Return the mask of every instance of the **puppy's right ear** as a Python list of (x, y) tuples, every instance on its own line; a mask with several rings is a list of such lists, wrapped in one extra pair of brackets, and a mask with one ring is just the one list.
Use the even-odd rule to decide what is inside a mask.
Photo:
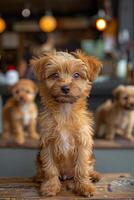
[(125, 86), (123, 85), (119, 85), (118, 87), (114, 89), (112, 93), (115, 98), (118, 99), (120, 95), (120, 93), (124, 91), (125, 90)]
[(30, 61), (33, 71), (35, 75), (39, 81), (44, 80), (45, 76), (45, 68), (48, 58), (47, 60), (47, 55), (43, 55), (43, 56), (38, 58), (34, 58)]

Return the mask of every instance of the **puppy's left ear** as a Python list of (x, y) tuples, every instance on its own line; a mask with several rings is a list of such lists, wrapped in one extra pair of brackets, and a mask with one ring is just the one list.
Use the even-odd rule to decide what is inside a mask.
[(45, 76), (45, 68), (48, 56), (47, 54), (45, 54), (41, 55), (41, 56), (37, 58), (33, 58), (30, 62), (31, 65), (34, 73), (38, 80), (40, 81), (44, 80)]
[(90, 56), (86, 55), (80, 51), (78, 49), (73, 55), (78, 58), (82, 60), (86, 65), (87, 69), (87, 73), (89, 81), (94, 81), (97, 77), (99, 73), (102, 68), (102, 64), (98, 59), (93, 56)]

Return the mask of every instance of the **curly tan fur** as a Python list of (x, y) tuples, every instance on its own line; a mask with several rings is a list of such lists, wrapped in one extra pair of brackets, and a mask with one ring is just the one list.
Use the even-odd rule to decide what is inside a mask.
[[(96, 112), (96, 136), (102, 136), (110, 140), (114, 139), (116, 135), (119, 135), (124, 138), (129, 140), (133, 140), (134, 138), (132, 134), (134, 126), (134, 86), (126, 86), (120, 85), (122, 86), (118, 86), (113, 92), (114, 98), (115, 98), (113, 103), (111, 100), (109, 100), (105, 102), (100, 106), (99, 107)], [(102, 130), (102, 126), (103, 128), (105, 130)], [(104, 134), (105, 131), (105, 136)]]
[[(95, 187), (92, 182), (92, 179), (99, 179), (100, 177), (98, 173), (94, 171), (94, 165), (95, 161), (92, 157), (93, 141), (93, 131), (92, 127), (93, 121), (92, 114), (87, 111), (86, 99), (91, 89), (92, 82), (99, 72), (102, 64), (96, 59), (92, 57), (89, 57), (77, 51), (74, 55), (66, 52), (53, 52), (36, 59), (32, 60), (33, 69), (37, 77), (40, 81), (40, 92), (42, 103), (46, 109), (40, 116), (39, 120), (41, 127), (41, 131), (40, 150), (37, 161), (38, 168), (37, 175), (41, 182), (40, 190), (42, 195), (52, 196), (57, 194), (61, 189), (61, 183), (59, 178), (63, 179), (73, 177), (74, 179), (74, 191), (80, 195), (89, 196), (95, 191)], [(91, 72), (92, 76), (89, 76)]]
[(8, 99), (3, 109), (3, 138), (6, 140), (10, 139), (12, 136), (18, 144), (22, 144), (26, 141), (25, 140), (24, 128), (27, 127), (28, 133), (31, 138), (35, 139), (39, 139), (39, 135), (36, 131), (36, 120), (38, 112), (37, 109), (35, 102), (34, 104), (34, 99), (36, 95), (37, 91), (37, 88), (35, 84), (30, 80), (22, 79), (12, 87), (12, 97)]

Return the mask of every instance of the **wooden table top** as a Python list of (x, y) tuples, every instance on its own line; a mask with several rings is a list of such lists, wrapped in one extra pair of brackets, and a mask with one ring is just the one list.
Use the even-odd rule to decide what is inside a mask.
[(65, 181), (62, 185), (62, 189), (60, 193), (56, 196), (52, 197), (41, 197), (39, 193), (39, 186), (38, 184), (34, 182), (32, 178), (0, 178), (0, 200), (41, 200), (45, 199), (58, 200), (58, 199), (62, 200), (66, 200), (70, 199), (74, 200), (99, 199), (115, 199), (117, 200), (122, 199), (126, 200), (126, 199), (130, 200), (134, 199), (134, 177), (133, 177), (129, 174), (125, 174), (117, 173), (119, 174), (112, 173), (110, 174), (102, 174), (102, 178), (96, 185), (97, 190), (95, 194), (90, 198), (83, 197), (81, 196), (77, 196), (73, 193), (71, 191), (67, 191), (65, 186), (67, 182)]

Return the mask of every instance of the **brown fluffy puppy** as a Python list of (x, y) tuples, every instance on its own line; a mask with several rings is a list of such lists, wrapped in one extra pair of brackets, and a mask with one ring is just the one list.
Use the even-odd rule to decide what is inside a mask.
[(3, 120), (4, 124), (3, 131), (3, 138), (8, 140), (12, 133), (12, 135), (16, 141), (16, 142), (20, 144), (24, 143), (25, 139), (24, 134), (24, 127), (27, 126), (28, 132), (30, 137), (34, 139), (38, 139), (40, 137), (39, 136), (36, 131), (36, 127), (37, 109), (35, 102), (34, 104), (34, 99), (36, 95), (37, 91), (37, 88), (33, 81), (24, 79), (22, 79), (14, 85), (12, 89), (12, 97), (8, 99), (8, 100), (4, 106), (3, 111)]
[(42, 180), (40, 190), (42, 195), (51, 196), (56, 195), (61, 189), (61, 183), (59, 178), (64, 177), (70, 173), (74, 178), (74, 191), (81, 195), (90, 196), (95, 191), (95, 187), (90, 180), (93, 178), (99, 179), (99, 175), (94, 170), (94, 159), (92, 158), (93, 140), (93, 132), (92, 127), (93, 121), (92, 114), (87, 111), (86, 99), (91, 89), (92, 83), (100, 71), (101, 65), (100, 61), (93, 57), (89, 57), (78, 51), (73, 54), (70, 54), (66, 52), (53, 52), (33, 60), (32, 63), (35, 74), (40, 81), (40, 93), (43, 105), (45, 106), (45, 112), (40, 117), (40, 123), (42, 127), (41, 131), (40, 150), (38, 157), (38, 175)]
[[(126, 86), (120, 85), (122, 86), (118, 86), (113, 92), (115, 99), (113, 103), (111, 100), (109, 100), (104, 103), (97, 109), (96, 114), (96, 134), (97, 136), (102, 135), (104, 134), (104, 130), (105, 132), (105, 138), (110, 140), (114, 139), (115, 135), (117, 134), (129, 140), (133, 140), (134, 138), (132, 134), (134, 126), (134, 86)], [(101, 129), (104, 128), (103, 130)]]

